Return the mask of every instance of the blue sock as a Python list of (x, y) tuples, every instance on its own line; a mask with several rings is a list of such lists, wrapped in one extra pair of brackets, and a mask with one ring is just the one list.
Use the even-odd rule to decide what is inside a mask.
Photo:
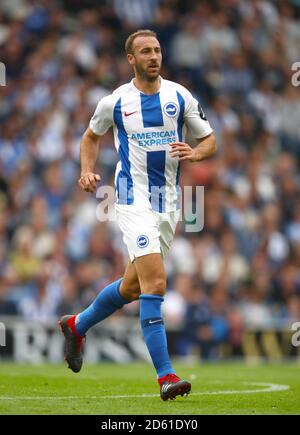
[(169, 373), (175, 373), (174, 369), (172, 368), (168, 352), (166, 333), (161, 313), (161, 304), (163, 300), (163, 297), (154, 295), (148, 295), (144, 294), (140, 296), (140, 317), (142, 330), (144, 338), (146, 344), (156, 370), (159, 378), (164, 376)]
[(120, 294), (119, 289), (122, 279), (122, 278), (106, 286), (97, 296), (93, 303), (77, 316), (75, 324), (76, 330), (79, 335), (84, 336), (87, 331), (91, 327), (109, 316), (124, 305), (131, 301), (128, 301)]

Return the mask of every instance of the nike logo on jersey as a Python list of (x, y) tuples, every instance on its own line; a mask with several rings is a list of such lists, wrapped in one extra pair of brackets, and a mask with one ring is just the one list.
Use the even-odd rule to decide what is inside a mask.
[(134, 112), (130, 112), (130, 113), (125, 112), (125, 117), (127, 117), (137, 112), (135, 110)]
[(160, 319), (156, 320), (149, 320), (149, 324), (154, 324), (155, 323), (162, 322), (162, 320)]

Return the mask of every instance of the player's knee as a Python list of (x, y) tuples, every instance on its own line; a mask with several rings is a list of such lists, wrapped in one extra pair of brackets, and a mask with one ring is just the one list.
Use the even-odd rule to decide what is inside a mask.
[(166, 280), (162, 278), (156, 278), (151, 281), (151, 283), (148, 283), (142, 286), (142, 292), (145, 294), (149, 294), (162, 296), (165, 294), (166, 288)]
[(127, 286), (123, 285), (125, 286), (121, 286), (120, 291), (121, 294), (126, 300), (131, 301), (138, 300), (141, 293), (140, 288), (139, 286)]
[(131, 291), (130, 295), (131, 301), (138, 300), (141, 293), (140, 290), (140, 288), (136, 289), (135, 289)]

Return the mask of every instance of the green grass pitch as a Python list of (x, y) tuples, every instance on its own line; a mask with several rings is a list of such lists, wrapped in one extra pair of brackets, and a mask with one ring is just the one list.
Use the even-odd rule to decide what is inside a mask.
[(145, 364), (118, 365), (114, 364), (85, 365), (79, 374), (74, 374), (64, 365), (46, 365), (34, 366), (2, 363), (0, 367), (0, 414), (65, 414), (124, 415), (138, 414), (147, 415), (155, 414), (170, 415), (226, 414), (300, 414), (300, 365), (294, 363), (249, 365), (238, 363), (223, 363), (186, 365), (174, 364), (179, 376), (192, 382), (192, 392), (187, 398), (179, 397), (172, 401), (162, 402), (158, 394), (159, 391), (153, 368)]

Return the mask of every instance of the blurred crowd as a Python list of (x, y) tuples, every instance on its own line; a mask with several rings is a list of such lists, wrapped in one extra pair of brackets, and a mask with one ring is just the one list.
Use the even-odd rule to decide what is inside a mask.
[[(0, 59), (6, 66), (6, 86), (0, 86), (0, 315), (20, 315), (31, 321), (53, 322), (59, 315), (81, 311), (106, 284), (122, 275), (127, 257), (121, 235), (114, 221), (100, 222), (96, 218), (97, 198), (80, 190), (78, 186), (80, 140), (99, 99), (133, 77), (123, 49), (127, 35), (139, 28), (150, 28), (157, 32), (163, 51), (163, 77), (185, 85), (199, 100), (217, 136), (218, 152), (213, 159), (197, 164), (183, 163), (181, 173), (181, 186), (204, 186), (204, 230), (196, 233), (186, 233), (184, 222), (178, 225), (175, 239), (166, 261), (168, 289), (164, 304), (166, 324), (183, 332), (177, 351), (187, 355), (191, 346), (200, 346), (204, 355), (212, 356), (217, 344), (226, 341), (238, 346), (244, 329), (278, 327), (300, 318), (300, 87), (292, 86), (293, 62), (300, 62), (300, 0), (212, 0), (208, 1), (176, 0), (53, 0), (0, 0)], [(112, 185), (117, 156), (114, 147), (112, 133), (108, 132), (102, 139), (97, 171), (101, 174), (103, 184)], [(118, 318), (138, 315), (138, 303), (132, 303), (117, 314)]]

